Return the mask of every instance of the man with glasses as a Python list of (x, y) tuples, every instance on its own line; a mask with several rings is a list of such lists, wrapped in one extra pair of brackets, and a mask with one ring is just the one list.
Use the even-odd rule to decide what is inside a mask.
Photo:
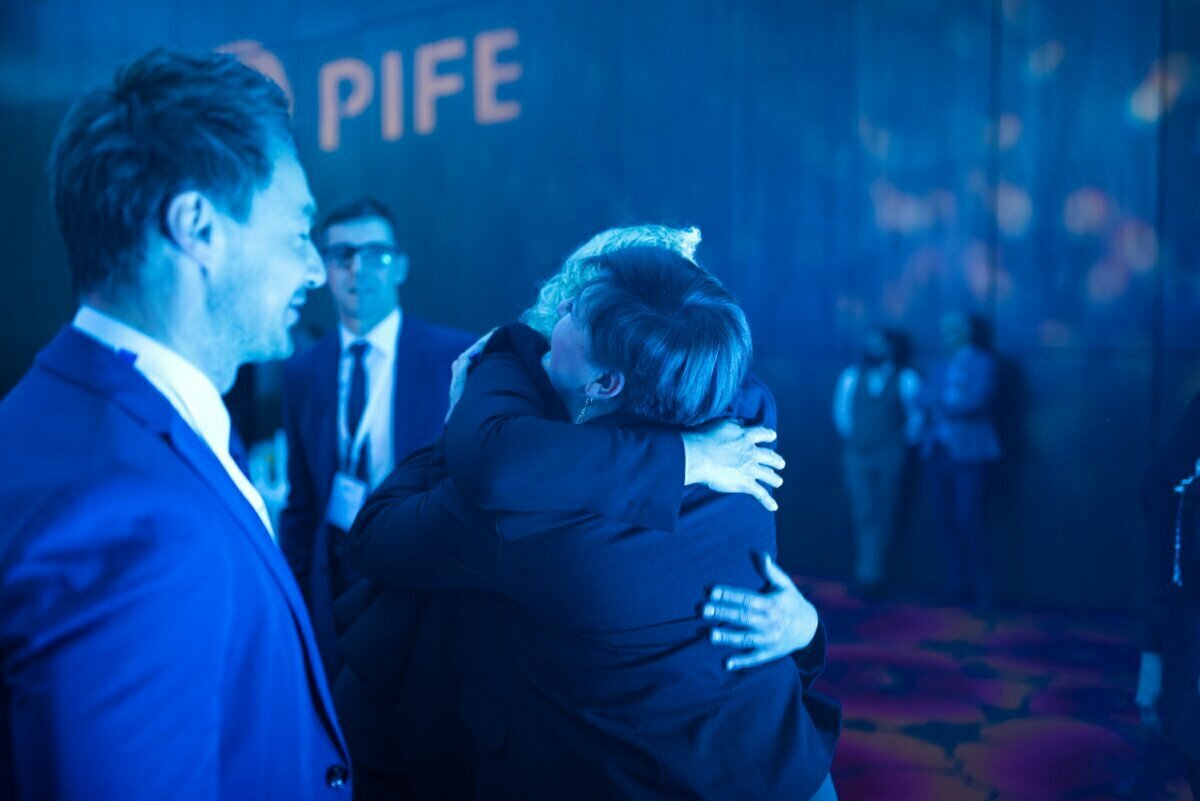
[(341, 662), (336, 649), (337, 628), (332, 603), (357, 580), (342, 559), (346, 533), (369, 490), (382, 481), (407, 454), (437, 439), (447, 412), (451, 363), (475, 341), (470, 334), (419, 320), (401, 312), (398, 290), (407, 278), (408, 258), (397, 246), (394, 217), (381, 202), (366, 197), (333, 209), (315, 230), (339, 320), (338, 328), (287, 363), (284, 372), (284, 419), (289, 448), (288, 464), (289, 498), (280, 520), (280, 543), (305, 594), (328, 677), (336, 677)]

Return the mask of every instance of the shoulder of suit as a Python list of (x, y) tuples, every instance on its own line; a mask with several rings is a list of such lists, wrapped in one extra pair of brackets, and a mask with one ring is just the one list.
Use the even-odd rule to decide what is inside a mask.
[(311, 370), (313, 366), (332, 353), (336, 353), (339, 348), (338, 338), (339, 334), (338, 329), (335, 327), (318, 340), (285, 361), (283, 367), (285, 376), (302, 374)]
[(408, 329), (410, 334), (417, 334), (419, 340), (433, 347), (442, 348), (453, 350), (455, 357), (478, 339), (476, 335), (466, 331), (434, 323), (405, 314), (401, 336), (404, 340), (404, 329)]

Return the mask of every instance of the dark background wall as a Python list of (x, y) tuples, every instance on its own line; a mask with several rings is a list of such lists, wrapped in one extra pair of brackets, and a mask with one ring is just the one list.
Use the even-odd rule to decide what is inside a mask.
[[(604, 227), (638, 220), (697, 224), (705, 231), (700, 256), (740, 297), (755, 329), (758, 371), (772, 384), (781, 406), (781, 448), (789, 459), (779, 518), (785, 564), (804, 572), (845, 574), (849, 561), (848, 524), (828, 406), (836, 373), (852, 357), (863, 322), (880, 319), (912, 331), (919, 363), (936, 358), (936, 318), (959, 308), (983, 315), (1006, 366), (1002, 427), (1009, 456), (997, 488), (993, 532), (999, 592), (1012, 603), (1122, 609), (1138, 602), (1143, 544), (1136, 488), (1141, 467), (1200, 380), (1200, 0), (864, 0), (791, 3), (680, 0), (397, 2), (282, 0), (98, 4), (87, 0), (31, 0), (0, 5), (0, 234), (7, 250), (0, 272), (0, 393), (9, 389), (74, 306), (50, 210), (43, 168), (54, 131), (71, 98), (109, 77), (115, 65), (154, 45), (232, 47), (291, 87), (302, 157), (322, 204), (367, 191), (394, 205), (414, 270), (403, 301), (408, 312), (477, 331), (514, 317), (571, 247)], [(895, 554), (899, 573), (920, 586), (938, 574), (934, 540), (918, 500)], [(461, 77), (461, 89), (431, 102), (417, 65), (441, 54), (434, 73)], [(312, 329), (330, 324), (329, 300), (320, 297), (305, 322)]]

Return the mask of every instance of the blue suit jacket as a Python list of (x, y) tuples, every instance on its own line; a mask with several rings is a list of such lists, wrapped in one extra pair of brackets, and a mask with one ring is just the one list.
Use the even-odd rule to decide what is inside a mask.
[[(332, 607), (337, 596), (335, 575), (345, 569), (339, 557), (341, 533), (324, 523), (334, 473), (338, 470), (337, 395), (341, 340), (336, 328), (308, 349), (289, 360), (284, 367), (284, 421), (289, 447), (288, 468), (289, 498), (280, 520), (280, 543), (308, 603), (322, 658), (331, 682), (341, 664), (336, 645), (338, 627)], [(397, 343), (392, 417), (394, 454), (397, 464), (411, 452), (432, 442), (441, 434), (447, 409), (450, 367), (455, 358), (475, 341), (467, 332), (434, 325), (405, 314)]]
[[(701, 488), (674, 491), (676, 525), (650, 527), (585, 512), (486, 512), (465, 501), (453, 480), (440, 482), (430, 492), (412, 494), (408, 472), (437, 469), (433, 450), (413, 457), (371, 497), (351, 535), (357, 565), (374, 580), (397, 588), (464, 589), (487, 593), (463, 598), (460, 715), (482, 747), (478, 771), (480, 798), (808, 798), (828, 773), (832, 734), (815, 726), (806, 703), (806, 679), (789, 659), (734, 674), (723, 669), (725, 653), (711, 645), (696, 609), (713, 582), (750, 586), (761, 583), (752, 554), (775, 551), (773, 517), (748, 496), (718, 495)], [(562, 409), (532, 353), (499, 353), (480, 361), (445, 437), (451, 477), (455, 476), (456, 451), (478, 465), (528, 406), (564, 420)], [(547, 493), (541, 505), (568, 506), (589, 490)], [(612, 471), (569, 470), (586, 484), (612, 484)], [(650, 426), (646, 420), (610, 415), (596, 420), (596, 426)], [(654, 449), (608, 452), (613, 460), (641, 459), (655, 452)], [(619, 486), (611, 495), (622, 517), (638, 510), (621, 507)], [(460, 473), (464, 487), (475, 480)], [(663, 469), (647, 460), (645, 470)]]
[(943, 365), (929, 384), (932, 429), (929, 446), (939, 443), (944, 446), (953, 462), (964, 463), (992, 462), (1001, 459), (1001, 446), (992, 420), (993, 406), (997, 388), (998, 368), (995, 358), (986, 351), (974, 345), (968, 345), (961, 348)]
[(33, 368), (0, 405), (0, 566), (0, 661), (3, 667), (0, 736), (0, 797), (31, 799), (349, 799), (348, 756), (336, 721), (306, 611), (284, 558), (213, 453), (144, 377), (110, 350), (69, 326), (39, 355)]

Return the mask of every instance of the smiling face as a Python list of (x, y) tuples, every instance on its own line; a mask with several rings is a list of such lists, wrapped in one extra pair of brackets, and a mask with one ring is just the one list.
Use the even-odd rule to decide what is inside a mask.
[(398, 252), (393, 231), (386, 220), (372, 216), (337, 223), (329, 226), (325, 234), (324, 252), (329, 286), (341, 321), (354, 332), (365, 332), (372, 328), (398, 306), (397, 290), (407, 277), (407, 257)]
[(288, 329), (298, 320), (308, 290), (324, 283), (324, 269), (310, 235), (315, 207), (304, 172), (291, 149), (282, 151), (275, 162), (270, 182), (255, 193), (247, 219), (241, 223), (227, 217), (223, 220), (228, 233), (227, 264), (208, 298), (209, 314), (219, 322), (215, 330), (228, 337), (240, 363), (283, 358), (291, 354), (293, 347)]

